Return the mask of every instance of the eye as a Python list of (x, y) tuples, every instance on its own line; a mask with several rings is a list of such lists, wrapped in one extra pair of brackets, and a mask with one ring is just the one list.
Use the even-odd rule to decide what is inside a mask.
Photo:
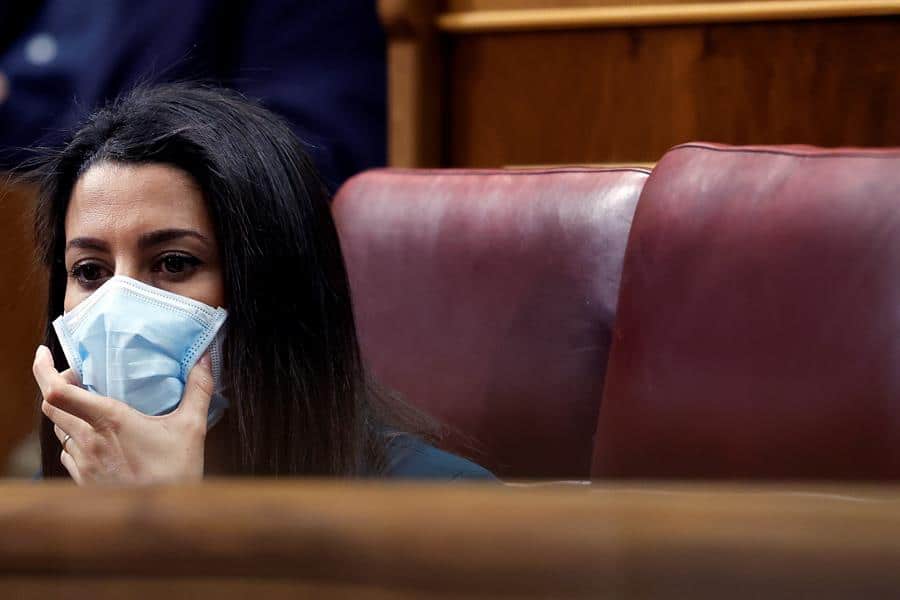
[(73, 278), (82, 286), (89, 289), (98, 287), (103, 281), (111, 276), (110, 271), (101, 264), (96, 262), (86, 262), (77, 263), (71, 270), (70, 275)]
[(190, 273), (202, 263), (199, 259), (190, 255), (178, 253), (171, 253), (160, 257), (153, 270), (173, 275), (185, 275)]

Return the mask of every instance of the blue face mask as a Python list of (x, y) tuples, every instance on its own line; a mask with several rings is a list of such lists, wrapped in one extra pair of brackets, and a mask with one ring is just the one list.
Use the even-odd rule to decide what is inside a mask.
[(222, 308), (214, 308), (188, 298), (153, 287), (124, 276), (115, 276), (101, 286), (75, 308), (54, 320), (53, 325), (70, 366), (79, 374), (82, 384), (87, 390), (119, 400), (147, 415), (162, 415), (173, 411), (180, 403), (188, 373), (205, 351), (209, 349), (216, 391), (211, 400), (208, 421), (209, 428), (221, 417), (228, 404), (218, 391), (221, 378), (221, 344), (227, 312)]

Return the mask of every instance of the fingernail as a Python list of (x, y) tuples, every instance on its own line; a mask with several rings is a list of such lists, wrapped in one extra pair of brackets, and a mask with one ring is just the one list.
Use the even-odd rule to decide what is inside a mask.
[(211, 367), (211, 360), (210, 356), (208, 352), (207, 352), (205, 353), (204, 353), (200, 360), (200, 364), (208, 368)]
[(39, 345), (36, 350), (35, 357), (36, 358), (39, 356), (42, 350), (43, 349), (47, 349), (46, 346), (42, 345)]

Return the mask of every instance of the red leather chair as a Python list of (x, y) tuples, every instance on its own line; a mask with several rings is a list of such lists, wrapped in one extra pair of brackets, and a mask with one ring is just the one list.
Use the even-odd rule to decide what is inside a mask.
[(625, 244), (634, 209), (648, 172), (637, 169), (570, 168), (550, 170), (375, 170), (353, 178), (337, 194), (333, 207), (350, 278), (361, 348), (367, 365), (379, 380), (456, 430), (447, 440), (448, 449), (465, 452), (501, 477), (589, 478), (593, 436), (602, 388)]
[(643, 191), (628, 244), (612, 349), (597, 432), (593, 471), (594, 477), (632, 477), (892, 479), (900, 478), (900, 150), (826, 150), (804, 147), (730, 147), (689, 143), (671, 150), (658, 164)]

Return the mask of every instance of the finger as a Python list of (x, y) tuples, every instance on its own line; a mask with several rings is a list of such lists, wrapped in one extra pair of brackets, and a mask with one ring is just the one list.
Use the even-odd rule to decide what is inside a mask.
[(71, 434), (75, 438), (83, 440), (92, 433), (93, 429), (87, 422), (45, 401), (41, 405), (42, 413), (64, 432)]
[(70, 368), (65, 370), (61, 373), (57, 372), (54, 364), (52, 354), (46, 346), (40, 345), (36, 353), (33, 365), (33, 372), (36, 380), (43, 394), (57, 383), (62, 382), (69, 385), (80, 386), (81, 382), (80, 377), (75, 370)]
[(65, 451), (61, 451), (60, 460), (62, 464), (66, 469), (76, 484), (83, 485), (83, 480), (79, 470), (77, 464), (72, 455)]
[(214, 389), (214, 383), (209, 354), (205, 353), (193, 367), (188, 376), (181, 403), (177, 412), (187, 415), (193, 418), (202, 419), (202, 423), (205, 425), (211, 399)]
[(81, 462), (83, 458), (80, 447), (74, 435), (69, 434), (58, 425), (54, 423), (54, 432), (59, 440), (63, 450), (71, 455), (77, 462)]
[(52, 361), (52, 356), (46, 347), (40, 346), (37, 353), (33, 367), (34, 374), (46, 402), (80, 418), (92, 425), (96, 425), (101, 422), (108, 422), (119, 407), (117, 401), (89, 392), (70, 382), (73, 373), (64, 376), (56, 371)]
[(79, 374), (73, 368), (69, 368), (58, 374), (69, 384), (81, 387), (81, 380)]
[(68, 451), (69, 444), (74, 444), (72, 437), (56, 424), (54, 424), (54, 433), (65, 451)]
[(51, 386), (53, 380), (53, 376), (56, 372), (53, 362), (52, 354), (46, 346), (38, 345), (33, 363), (33, 372), (35, 379), (38, 384), (42, 394), (46, 394), (47, 389)]
[(74, 385), (63, 382), (61, 378), (59, 382), (53, 385), (43, 398), (46, 402), (83, 420), (95, 427), (99, 427), (99, 424), (112, 422), (117, 411), (126, 405), (118, 403), (113, 400), (82, 389)]

